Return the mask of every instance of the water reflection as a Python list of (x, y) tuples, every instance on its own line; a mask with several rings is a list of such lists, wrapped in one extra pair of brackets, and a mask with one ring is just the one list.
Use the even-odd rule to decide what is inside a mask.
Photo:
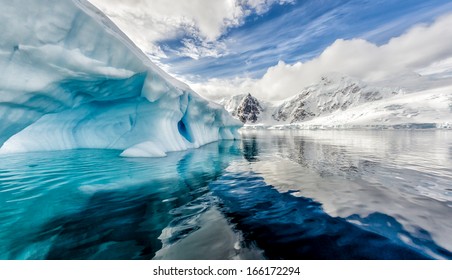
[[(246, 239), (255, 243), (264, 250), (266, 257), (273, 259), (426, 259), (430, 257), (422, 249), (427, 247), (430, 253), (442, 257), (451, 258), (452, 254), (446, 250), (436, 245), (425, 232), (423, 238), (418, 238), (405, 231), (400, 223), (393, 218), (382, 213), (373, 213), (364, 219), (360, 220), (361, 224), (366, 223), (366, 229), (346, 219), (338, 217), (332, 217), (325, 213), (319, 203), (307, 198), (293, 196), (290, 192), (282, 193), (265, 183), (263, 178), (251, 172), (239, 174), (227, 174), (210, 185), (215, 195), (220, 197), (225, 205), (224, 209), (238, 229), (244, 233)], [(373, 227), (379, 231), (366, 230)], [(354, 222), (358, 221), (359, 217), (355, 217)], [(408, 242), (413, 245), (407, 247)]]
[[(340, 217), (368, 231), (380, 234), (381, 225), (361, 221), (384, 215), (392, 226), (397, 223), (400, 227), (394, 226), (390, 234), (383, 234), (393, 240), (396, 235), (408, 246), (416, 248), (422, 247), (423, 254), (436, 258), (450, 258), (449, 253), (452, 249), (452, 243), (449, 237), (452, 232), (452, 224), (448, 218), (452, 213), (451, 193), (447, 190), (452, 187), (452, 162), (447, 152), (452, 142), (452, 133), (447, 131), (304, 131), (300, 132), (275, 132), (271, 134), (267, 132), (247, 132), (242, 136), (245, 140), (249, 137), (256, 138), (259, 144), (259, 160), (247, 168), (262, 177), (266, 184), (270, 185), (280, 192), (292, 192), (292, 196), (311, 199), (320, 203), (324, 212), (332, 217)], [(244, 168), (238, 166), (228, 168), (238, 172)], [(412, 240), (427, 240), (425, 243)]]
[(258, 144), (256, 140), (256, 136), (251, 135), (250, 137), (243, 139), (242, 144), (243, 155), (246, 160), (250, 162), (254, 162), (257, 161), (257, 157), (259, 153), (259, 151)]
[(449, 219), (452, 214), (452, 132), (444, 131), (307, 131), (271, 132), (244, 132), (242, 141), (223, 141), (185, 152), (169, 153), (167, 158), (149, 159), (130, 159), (118, 157), (119, 151), (85, 150), (13, 155), (0, 156), (0, 259), (262, 259), (452, 259), (452, 224)]
[[(162, 232), (169, 224), (188, 219), (194, 220), (216, 204), (208, 196), (208, 184), (222, 174), (232, 159), (240, 157), (238, 142), (226, 141), (205, 146), (201, 149), (171, 154), (165, 159), (125, 159), (118, 157), (118, 152), (108, 151), (73, 151), (57, 152), (46, 160), (41, 157), (34, 158), (33, 155), (23, 155), (23, 161), (17, 155), (9, 166), (1, 165), (3, 173), (12, 172), (16, 173), (16, 179), (26, 176), (21, 182), (23, 188), (18, 192), (9, 192), (11, 186), (2, 182), (2, 204), (12, 201), (11, 206), (22, 212), (19, 217), (15, 216), (16, 211), (2, 211), (1, 244), (1, 258), (12, 259), (151, 259), (164, 243), (171, 244), (197, 230), (202, 226), (195, 224), (186, 224), (170, 235), (164, 242), (160, 239)], [(19, 196), (34, 196), (29, 193), (35, 190), (43, 194), (43, 199), (33, 198), (22, 202), (31, 201), (28, 205), (17, 205), (12, 198)], [(25, 175), (30, 166), (41, 169), (39, 185), (32, 186), (27, 182), (34, 179)], [(65, 183), (59, 186), (47, 183), (47, 172), (56, 172)], [(95, 172), (95, 183), (88, 172), (75, 173), (75, 166), (86, 171), (97, 163), (99, 164)], [(43, 209), (29, 207), (33, 205), (40, 205)], [(12, 234), (15, 228), (24, 229)], [(59, 200), (63, 194), (66, 200)], [(46, 205), (52, 205), (50, 209)]]

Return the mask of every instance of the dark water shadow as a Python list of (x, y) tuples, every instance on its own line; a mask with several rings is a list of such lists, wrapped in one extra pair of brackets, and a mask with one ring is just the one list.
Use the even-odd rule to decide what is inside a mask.
[[(422, 238), (416, 237), (403, 229), (402, 225), (392, 217), (382, 213), (374, 213), (365, 218), (350, 217), (350, 220), (338, 217), (333, 217), (324, 212), (320, 203), (308, 198), (295, 196), (290, 193), (280, 193), (270, 185), (266, 184), (263, 178), (252, 172), (247, 172), (240, 174), (227, 174), (211, 184), (210, 187), (214, 194), (220, 198), (223, 204), (223, 210), (237, 230), (241, 231), (248, 243), (252, 243), (263, 249), (266, 257), (270, 259), (351, 259), (355, 260), (364, 259), (400, 259), (404, 260), (431, 259), (433, 255), (443, 258), (452, 259), (452, 253), (434, 243), (426, 230)], [(405, 241), (400, 240), (403, 234)]]
[(251, 136), (251, 137), (244, 139), (242, 139), (242, 147), (243, 157), (249, 162), (254, 162), (258, 161), (259, 149), (258, 142), (256, 136)]

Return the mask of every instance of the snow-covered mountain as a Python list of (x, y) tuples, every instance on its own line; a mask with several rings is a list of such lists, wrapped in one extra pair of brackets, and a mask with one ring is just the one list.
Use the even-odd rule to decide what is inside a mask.
[[(318, 82), (304, 89), (298, 94), (288, 99), (276, 103), (264, 102), (250, 95), (239, 95), (221, 101), (227, 111), (246, 124), (245, 128), (250, 129), (265, 127), (272, 129), (284, 129), (288, 128), (303, 129), (336, 128), (452, 128), (452, 86), (446, 81), (440, 81), (432, 80), (422, 76), (410, 78), (412, 86), (417, 81), (419, 85), (419, 91), (408, 90), (392, 87), (370, 86), (356, 79), (332, 74), (321, 78)], [(248, 107), (252, 112), (252, 118), (245, 118), (250, 114), (240, 115), (239, 108)], [(247, 106), (252, 99), (251, 104), (260, 104), (260, 106)]]
[(321, 79), (318, 83), (304, 89), (294, 97), (288, 100), (284, 101), (276, 107), (272, 115), (275, 120), (290, 123), (301, 122), (338, 111), (344, 111), (352, 107), (365, 103), (383, 99), (402, 93), (400, 89), (379, 88), (371, 87), (357, 80), (348, 77), (332, 76), (321, 77)]
[(344, 111), (338, 111), (302, 122), (294, 123), (290, 125), (277, 125), (270, 127), (276, 129), (284, 129), (288, 128), (303, 129), (321, 129), (328, 128), (351, 129), (355, 128), (398, 129), (413, 129), (452, 128), (452, 86), (445, 86), (421, 91), (397, 95), (393, 97), (365, 103), (350, 108)]
[(184, 84), (171, 77), (158, 67), (137, 47), (101, 12), (86, 0), (60, 0), (34, 1), (18, 0), (3, 2), (0, 6), (0, 35), (0, 153), (39, 151), (85, 148), (104, 148), (124, 150), (123, 156), (163, 156), (166, 152), (195, 148), (218, 139), (238, 137), (237, 130), (242, 124), (235, 120), (219, 105), (206, 101)]
[(357, 106), (361, 104), (373, 102), (404, 94), (401, 89), (377, 87), (371, 87), (360, 81), (352, 78), (336, 75), (330, 75), (321, 78), (319, 82), (302, 90), (300, 93), (290, 98), (277, 103), (271, 103), (260, 101), (250, 94), (233, 96), (232, 98), (223, 100), (220, 103), (235, 117), (248, 124), (264, 124), (269, 125), (298, 123), (310, 120), (337, 112), (341, 112)]

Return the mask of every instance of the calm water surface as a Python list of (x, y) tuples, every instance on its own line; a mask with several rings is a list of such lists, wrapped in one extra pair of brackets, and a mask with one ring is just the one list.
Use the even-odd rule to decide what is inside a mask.
[(242, 141), (226, 141), (210, 144), (195, 150), (171, 153), (166, 158), (134, 159), (119, 157), (120, 151), (108, 150), (83, 150), (7, 155), (0, 156), (0, 259), (374, 259), (452, 259), (452, 131), (262, 131), (258, 132), (244, 132)]

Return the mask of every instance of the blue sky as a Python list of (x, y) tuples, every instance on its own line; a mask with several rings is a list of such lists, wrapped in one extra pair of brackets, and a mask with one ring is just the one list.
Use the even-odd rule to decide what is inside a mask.
[(389, 78), (407, 77), (435, 63), (446, 65), (452, 58), (452, 0), (412, 0), (408, 1), (386, 0), (189, 0), (90, 0), (117, 24), (152, 60), (166, 71), (190, 85), (193, 89), (205, 97), (214, 100), (222, 97), (249, 92), (266, 100), (280, 100), (291, 96), (331, 72), (354, 77), (370, 83), (385, 81)]
[(378, 45), (387, 43), (389, 39), (400, 35), (416, 23), (424, 22), (430, 23), (440, 15), (452, 10), (452, 1), (438, 0), (429, 1), (421, 0), (400, 1), (394, 0), (347, 0), (343, 1), (331, 0), (316, 0), (306, 1), (298, 0), (293, 4), (273, 5), (268, 12), (262, 15), (252, 14), (245, 18), (243, 25), (237, 27), (229, 28), (217, 41), (224, 43), (225, 48), (221, 57), (200, 57), (196, 59), (186, 56), (180, 55), (180, 50), (184, 47), (183, 40), (191, 37), (184, 36), (170, 40), (164, 40), (157, 42), (169, 58), (160, 59), (162, 63), (168, 65), (172, 73), (186, 77), (192, 81), (200, 81), (212, 78), (229, 78), (239, 76), (260, 77), (266, 72), (267, 68), (276, 64), (280, 59), (288, 63), (303, 62), (317, 56), (337, 39), (362, 38)]

